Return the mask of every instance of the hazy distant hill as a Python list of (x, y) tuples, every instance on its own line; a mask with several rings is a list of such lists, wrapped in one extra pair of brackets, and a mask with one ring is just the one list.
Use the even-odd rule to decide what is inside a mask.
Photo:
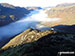
[(30, 10), (34, 10), (43, 9), (40, 7), (26, 7), (26, 9)]
[(71, 6), (75, 5), (75, 3), (61, 3), (63, 4), (59, 4), (55, 7), (64, 7)]
[(0, 3), (0, 26), (6, 25), (10, 23), (11, 22), (17, 21), (17, 20), (21, 19), (21, 18), (26, 16), (26, 13), (27, 15), (30, 11), (22, 7), (16, 7), (12, 5), (5, 3)]
[[(55, 25), (54, 24), (58, 25), (62, 24), (67, 25), (71, 25), (75, 24), (75, 3), (71, 4), (61, 4), (56, 6), (56, 7), (46, 11), (46, 13), (47, 13), (49, 18), (60, 18), (60, 21), (52, 23), (52, 24), (50, 22), (50, 25)], [(49, 23), (48, 22), (48, 24), (49, 24)]]

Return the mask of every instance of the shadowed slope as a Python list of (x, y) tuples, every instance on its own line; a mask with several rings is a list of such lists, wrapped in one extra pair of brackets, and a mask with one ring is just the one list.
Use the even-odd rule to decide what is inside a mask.
[(0, 3), (0, 26), (3, 26), (15, 21), (16, 21), (24, 17), (28, 14), (31, 12), (25, 8), (21, 7), (16, 7), (12, 5), (5, 3)]
[(74, 51), (75, 49), (75, 44), (74, 46), (75, 42), (75, 34), (73, 35), (74, 34), (70, 34), (64, 33), (66, 34), (59, 32), (53, 33), (55, 32), (53, 31), (49, 31), (52, 32), (54, 32), (52, 33), (48, 34), (38, 40), (38, 41), (30, 43), (19, 45), (15, 47), (10, 48), (5, 51), (3, 51), (0, 55), (1, 56), (57, 56), (57, 53), (60, 51)]
[[(59, 32), (66, 34), (66, 33), (69, 34), (75, 34), (75, 30), (73, 29), (75, 29), (75, 25), (70, 26), (68, 25), (60, 25), (53, 27), (49, 30), (50, 29), (42, 31), (31, 29), (31, 28), (26, 30), (22, 33), (18, 35), (9, 41), (6, 45), (1, 48), (3, 49), (7, 49), (8, 47), (17, 46), (24, 43), (27, 43), (35, 41), (42, 37), (47, 35), (50, 34), (54, 33)], [(50, 31), (53, 30), (55, 31)]]
[(51, 33), (53, 33), (48, 30), (44, 31), (40, 31), (31, 29), (29, 29), (27, 30), (22, 33), (18, 35), (12, 39), (3, 47), (1, 48), (4, 49), (5, 49), (9, 47), (16, 46), (20, 45), (20, 44), (32, 42), (37, 40), (42, 37)]

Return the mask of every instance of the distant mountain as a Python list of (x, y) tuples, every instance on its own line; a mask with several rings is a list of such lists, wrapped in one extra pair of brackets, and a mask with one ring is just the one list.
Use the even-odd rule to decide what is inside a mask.
[(16, 21), (22, 18), (23, 17), (24, 17), (29, 13), (31, 12), (25, 8), (21, 7), (16, 7), (12, 5), (5, 3), (0, 3), (0, 26), (3, 26), (15, 21)]
[(30, 29), (27, 30), (21, 34), (17, 36), (11, 40), (9, 41), (11, 42), (7, 43), (4, 47), (1, 48), (4, 50), (0, 50), (0, 56), (57, 56), (58, 52), (61, 51), (74, 51), (75, 49), (75, 34), (60, 32), (52, 30), (41, 31)]
[(11, 5), (7, 3), (0, 3), (1, 6), (13, 9), (15, 9), (15, 6)]
[(27, 10), (33, 10), (31, 11), (41, 9), (43, 8), (40, 7), (26, 7)]
[(46, 11), (47, 15), (48, 13), (48, 18), (59, 18), (60, 20), (56, 22), (51, 22), (53, 23), (49, 22), (51, 23), (46, 23), (47, 26), (47, 24), (50, 25), (54, 25), (52, 26), (57, 25), (63, 25), (61, 24), (66, 25), (71, 25), (75, 24), (75, 3), (71, 4), (67, 4), (63, 5), (65, 4), (60, 4), (58, 7), (58, 4), (55, 8), (51, 8), (51, 9)]
[(64, 4), (59, 4), (55, 7), (64, 7), (71, 6), (75, 5), (75, 3), (62, 3)]

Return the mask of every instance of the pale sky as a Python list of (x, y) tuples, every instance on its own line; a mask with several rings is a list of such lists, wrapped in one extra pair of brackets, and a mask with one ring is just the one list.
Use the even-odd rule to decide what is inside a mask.
[(39, 6), (43, 7), (54, 6), (58, 4), (65, 3), (75, 3), (75, 0), (0, 0), (0, 3), (7, 3), (17, 6), (25, 7), (30, 6)]

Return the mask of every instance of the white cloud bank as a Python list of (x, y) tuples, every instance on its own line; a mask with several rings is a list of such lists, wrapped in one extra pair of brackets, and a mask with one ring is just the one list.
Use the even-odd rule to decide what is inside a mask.
[(39, 6), (43, 7), (54, 6), (61, 3), (75, 3), (75, 0), (0, 0), (0, 3), (7, 3), (12, 4), (16, 6), (26, 7), (27, 6)]
[[(40, 22), (51, 22), (60, 21), (60, 18), (48, 18), (48, 16), (45, 12), (44, 10), (39, 10), (39, 13), (35, 14), (30, 13), (33, 15), (27, 17), (26, 20), (24, 17), (23, 20), (20, 20), (16, 22), (22, 22), (29, 21), (33, 21), (37, 22), (35, 21)], [(35, 12), (34, 10), (33, 12)]]

